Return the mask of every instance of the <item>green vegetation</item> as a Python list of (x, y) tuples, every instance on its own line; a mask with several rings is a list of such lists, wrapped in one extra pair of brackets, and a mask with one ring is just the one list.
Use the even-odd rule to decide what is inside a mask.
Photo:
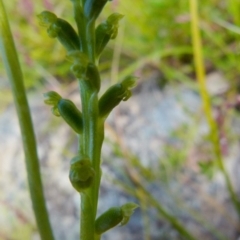
[[(115, 154), (126, 161), (127, 169), (133, 169), (126, 173), (124, 169), (117, 169), (118, 177), (111, 180), (126, 192), (137, 199), (141, 209), (144, 223), (144, 239), (151, 239), (148, 214), (149, 207), (156, 210), (158, 219), (163, 219), (171, 225), (183, 239), (197, 239), (194, 231), (184, 224), (184, 221), (154, 196), (148, 188), (148, 184), (157, 183), (167, 189), (172, 200), (180, 210), (181, 206), (188, 214), (193, 222), (197, 222), (216, 239), (227, 239), (223, 232), (218, 230), (199, 213), (189, 207), (169, 187), (171, 181), (178, 181), (187, 165), (187, 160), (191, 152), (196, 153), (198, 171), (210, 182), (216, 173), (221, 173), (225, 182), (230, 200), (236, 212), (240, 217), (240, 202), (230, 175), (225, 165), (225, 157), (221, 144), (221, 127), (215, 118), (214, 110), (224, 109), (223, 121), (228, 145), (236, 142), (238, 135), (231, 130), (231, 118), (237, 116), (240, 107), (236, 102), (240, 87), (238, 66), (240, 50), (239, 46), (240, 23), (239, 4), (238, 0), (225, 1), (205, 0), (201, 1), (193, 0), (185, 1), (169, 0), (137, 0), (134, 4), (130, 1), (100, 1), (102, 5), (95, 8), (90, 5), (96, 1), (81, 0), (63, 1), (37, 1), (27, 6), (25, 0), (6, 2), (7, 11), (12, 17), (10, 21), (25, 79), (25, 85), (28, 91), (37, 91), (53, 80), (67, 89), (68, 85), (78, 79), (80, 87), (82, 106), (81, 112), (74, 102), (52, 91), (45, 94), (45, 103), (52, 107), (52, 114), (63, 119), (79, 138), (78, 151), (71, 160), (69, 178), (74, 189), (80, 193), (82, 200), (81, 217), (81, 240), (98, 240), (104, 232), (119, 224), (125, 223), (136, 206), (130, 204), (130, 210), (123, 211), (124, 206), (111, 208), (97, 218), (98, 192), (101, 178), (100, 157), (104, 131), (104, 122), (112, 110), (121, 102), (131, 97), (131, 90), (135, 85), (136, 77), (129, 76), (135, 71), (141, 71), (141, 78), (147, 78), (153, 69), (159, 72), (162, 77), (158, 79), (161, 90), (167, 85), (173, 87), (181, 85), (187, 86), (200, 94), (203, 104), (202, 111), (196, 116), (191, 116), (193, 124), (181, 126), (172, 134), (181, 145), (177, 150), (174, 144), (164, 143), (164, 153), (155, 169), (142, 165), (140, 159), (119, 143), (110, 141)], [(229, 87), (223, 95), (209, 95), (206, 86), (207, 75), (212, 72), (218, 72), (227, 80)], [(46, 221), (38, 220), (38, 229), (43, 239), (53, 239), (46, 215)], [(199, 136), (198, 125), (202, 120), (206, 121), (209, 128), (208, 134)], [(101, 82), (109, 78), (112, 86), (102, 94)], [(7, 94), (0, 105), (0, 110), (12, 100)], [(43, 206), (42, 212), (46, 211), (42, 194), (39, 190), (40, 196), (35, 196)], [(41, 27), (36, 15), (44, 9), (49, 9), (40, 14)], [(33, 228), (31, 225), (25, 233), (29, 235)], [(33, 171), (39, 172), (39, 167), (35, 166)], [(26, 105), (17, 99), (16, 104)], [(22, 10), (16, 13), (16, 5)], [(49, 230), (42, 234), (41, 228)], [(21, 74), (16, 72), (18, 81)], [(35, 183), (41, 185), (40, 178)], [(233, 224), (233, 230), (239, 228)], [(33, 152), (35, 161), (38, 157)], [(41, 226), (42, 221), (48, 226)], [(12, 54), (11, 59), (18, 58)], [(108, 165), (114, 164), (109, 160)], [(26, 121), (27, 126), (32, 125)], [(198, 143), (194, 141), (198, 137)]]
[[(104, 213), (96, 220), (97, 212), (99, 190), (101, 178), (101, 150), (104, 137), (104, 123), (107, 117), (114, 108), (122, 101), (128, 100), (131, 96), (131, 90), (135, 85), (135, 77), (130, 76), (124, 79), (119, 83), (112, 86), (100, 97), (98, 95), (101, 85), (101, 80), (98, 69), (98, 62), (101, 54), (109, 41), (116, 38), (118, 31), (118, 22), (123, 16), (117, 13), (113, 13), (103, 22), (96, 27), (96, 20), (107, 2), (107, 0), (73, 0), (73, 13), (77, 28), (77, 32), (66, 20), (59, 18), (53, 13), (49, 11), (43, 11), (38, 16), (41, 25), (47, 28), (47, 32), (49, 37), (57, 39), (67, 51), (67, 55), (72, 63), (71, 69), (78, 81), (80, 88), (80, 93), (82, 105), (82, 113), (71, 100), (63, 99), (58, 93), (51, 91), (44, 94), (45, 99), (45, 103), (52, 106), (52, 113), (58, 117), (62, 117), (71, 128), (75, 131), (78, 136), (78, 151), (72, 159), (70, 164), (69, 179), (76, 191), (80, 193), (81, 199), (81, 207), (80, 240), (99, 240), (103, 233), (119, 224), (124, 225), (128, 222), (135, 209), (139, 206), (134, 203), (127, 203), (121, 207), (111, 208)], [(54, 238), (49, 221), (44, 199), (38, 159), (34, 133), (24, 86), (22, 74), (10, 29), (2, 1), (0, 4), (1, 22), (0, 43), (2, 59), (10, 81), (20, 124), (26, 162), (28, 181), (35, 217), (41, 238), (50, 240)]]

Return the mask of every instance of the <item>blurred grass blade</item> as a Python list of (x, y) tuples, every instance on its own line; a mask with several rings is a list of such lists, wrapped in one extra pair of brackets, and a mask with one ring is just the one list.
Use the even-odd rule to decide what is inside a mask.
[(41, 179), (35, 138), (32, 123), (23, 81), (23, 78), (14, 43), (10, 28), (7, 17), (2, 0), (0, 0), (0, 53), (11, 84), (13, 94), (20, 125), (23, 145), (24, 149), (25, 156), (25, 160), (27, 171), (29, 187), (34, 211), (37, 224), (42, 240), (52, 240), (54, 239), (50, 225), (47, 212), (43, 193), (43, 189)]
[(215, 18), (214, 20), (216, 24), (217, 23), (220, 27), (221, 26), (226, 29), (232, 32), (240, 35), (240, 25), (239, 27), (230, 23), (219, 18)]
[(240, 26), (240, 4), (239, 0), (229, 0), (228, 3), (228, 7), (230, 15), (232, 15), (232, 16), (234, 23), (235, 24), (239, 26)]
[(191, 27), (192, 41), (193, 47), (195, 66), (197, 79), (203, 104), (203, 110), (210, 129), (210, 138), (217, 163), (219, 168), (223, 174), (225, 179), (227, 188), (231, 197), (232, 202), (235, 207), (240, 219), (240, 203), (236, 194), (234, 190), (229, 176), (225, 168), (222, 157), (218, 128), (213, 116), (211, 106), (211, 101), (206, 87), (205, 76), (205, 70), (203, 60), (203, 53), (202, 55), (203, 50), (202, 46), (199, 26), (198, 13), (198, 0), (190, 0)]

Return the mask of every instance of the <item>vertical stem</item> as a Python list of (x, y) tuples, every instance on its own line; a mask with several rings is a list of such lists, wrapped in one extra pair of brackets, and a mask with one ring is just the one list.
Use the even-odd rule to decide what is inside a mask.
[(83, 40), (84, 38), (83, 33), (84, 19), (82, 7), (83, 4), (81, 0), (74, 0), (72, 1), (73, 3), (73, 8), (74, 16), (77, 26), (79, 38), (80, 45), (79, 48), (82, 52), (83, 50)]
[(88, 58), (90, 62), (95, 63), (95, 21), (93, 20), (89, 21), (83, 14), (82, 21), (83, 22), (79, 24), (79, 28), (81, 32), (80, 39), (81, 44), (82, 42), (82, 49), (83, 53), (85, 53)]
[(88, 19), (85, 15), (83, 10), (85, 2), (78, 0), (74, 0), (73, 3), (75, 21), (76, 21), (78, 32), (80, 43), (80, 50), (88, 56), (89, 60), (93, 63), (95, 63), (95, 20), (93, 19)]
[(202, 46), (200, 33), (199, 29), (198, 10), (197, 0), (190, 0), (191, 25), (192, 37), (193, 46), (194, 54), (194, 58), (196, 69), (197, 79), (199, 83), (200, 91), (203, 103), (203, 108), (210, 130), (210, 136), (218, 166), (224, 176), (226, 183), (232, 202), (236, 209), (240, 218), (240, 203), (232, 185), (230, 178), (225, 168), (224, 163), (222, 158), (221, 149), (218, 130), (217, 125), (212, 114), (210, 98), (206, 87), (205, 78), (205, 72), (202, 53)]
[(92, 186), (81, 194), (81, 213), (80, 236), (80, 240), (94, 240), (94, 225), (97, 211), (98, 197), (99, 188), (101, 176), (100, 163), (101, 149), (104, 136), (103, 121), (99, 118), (98, 113), (98, 98), (97, 93), (92, 91), (89, 87), (87, 81), (83, 80), (79, 80), (81, 96), (82, 103), (83, 121), (84, 127), (80, 142), (79, 143), (79, 149), (80, 153), (87, 156), (91, 159), (92, 163), (92, 167), (94, 168), (95, 172), (94, 182)]
[[(93, 185), (88, 189), (81, 193), (81, 209), (80, 236), (80, 240), (100, 240), (100, 236), (96, 236), (94, 233), (94, 227), (97, 210), (99, 188), (101, 176), (100, 162), (101, 150), (104, 134), (104, 127), (103, 122), (98, 115), (98, 94), (89, 86), (89, 82), (84, 79), (79, 79), (81, 101), (82, 103), (82, 112), (84, 129), (79, 141), (79, 153), (90, 158), (95, 174)], [(88, 56), (89, 61), (95, 64), (95, 20), (88, 19), (83, 10), (86, 3), (86, 1), (80, 0), (74, 0), (74, 14), (78, 29), (80, 41), (80, 50)]]
[(23, 78), (15, 47), (10, 28), (5, 10), (3, 4), (2, 0), (0, 0), (0, 51), (11, 85), (19, 121), (21, 132), (25, 156), (25, 162), (27, 170), (28, 181), (31, 198), (36, 221), (40, 234), (42, 240), (52, 240), (54, 239), (49, 220), (44, 198), (43, 189), (40, 173), (39, 163), (37, 154), (37, 150), (30, 112), (24, 87)]
[(89, 60), (93, 63), (95, 63), (95, 20), (87, 21), (87, 18), (86, 20), (87, 22), (85, 30), (86, 41), (83, 42), (86, 44), (83, 48), (87, 54), (89, 58)]

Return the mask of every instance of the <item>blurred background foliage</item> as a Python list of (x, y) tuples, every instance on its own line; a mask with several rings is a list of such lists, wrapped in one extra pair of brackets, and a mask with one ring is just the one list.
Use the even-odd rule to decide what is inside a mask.
[[(112, 41), (102, 57), (102, 70), (107, 72), (114, 64), (119, 63), (121, 71), (120, 76), (121, 77), (147, 64), (152, 64), (161, 71), (167, 81), (177, 81), (190, 80), (189, 76), (193, 73), (193, 64), (190, 30), (189, 2), (184, 0), (179, 1), (175, 0), (138, 0), (134, 2), (115, 0), (110, 5), (109, 3), (98, 21), (102, 21), (113, 11), (122, 13), (126, 16), (120, 24), (119, 35), (117, 41)], [(39, 25), (36, 15), (45, 9), (53, 11), (60, 17), (69, 20), (74, 26), (74, 21), (72, 15), (71, 1), (41, 0), (32, 1), (30, 0), (13, 0), (5, 3), (10, 16), (10, 21), (24, 72), (26, 84), (28, 88), (40, 86), (43, 81), (48, 81), (52, 75), (59, 81), (66, 82), (71, 81), (73, 78), (69, 71), (69, 64), (65, 58), (65, 51), (54, 39), (50, 39), (47, 35), (46, 30)], [(237, 66), (239, 55), (239, 33), (240, 29), (235, 25), (235, 21), (240, 21), (234, 18), (234, 13), (239, 10), (238, 1), (229, 1), (203, 0), (200, 5), (201, 28), (203, 36), (203, 48), (207, 72), (217, 69), (221, 71), (229, 80), (233, 86), (240, 85), (237, 81), (239, 73)], [(232, 4), (236, 2), (233, 8)]]
[[(133, 72), (140, 72), (144, 77), (156, 71), (160, 74), (158, 78), (160, 89), (168, 85), (180, 85), (185, 84), (197, 90), (193, 60), (193, 54), (190, 25), (189, 1), (183, 0), (136, 0), (132, 1), (122, 0), (113, 0), (104, 10), (103, 14), (99, 17), (99, 22), (103, 21), (113, 12), (118, 12), (126, 15), (120, 23), (119, 33), (116, 41), (111, 41), (101, 58), (100, 68), (103, 78), (113, 83)], [(12, 0), (5, 3), (23, 71), (26, 86), (29, 91), (34, 91), (46, 84), (51, 85), (59, 82), (67, 87), (74, 79), (73, 75), (69, 72), (70, 63), (66, 60), (65, 51), (61, 45), (55, 39), (51, 39), (47, 36), (46, 29), (40, 26), (36, 15), (46, 9), (55, 13), (60, 17), (67, 20), (74, 25), (70, 0)], [(224, 118), (224, 133), (230, 144), (237, 141), (238, 137), (231, 127), (231, 118), (234, 113), (230, 111), (224, 112), (228, 102), (233, 104), (236, 110), (240, 109), (239, 104), (234, 102), (240, 90), (239, 58), (240, 48), (240, 4), (238, 0), (200, 0), (199, 5), (200, 23), (203, 45), (203, 51), (206, 73), (219, 72), (227, 80), (229, 88), (224, 96), (212, 98), (214, 105), (218, 107), (218, 112)], [(174, 144), (165, 144), (164, 153), (159, 164), (159, 168), (151, 169), (142, 165), (134, 155), (124, 155), (119, 142), (113, 147), (115, 155), (129, 159), (128, 165), (137, 169), (139, 177), (144, 178), (146, 183), (151, 180), (157, 182), (169, 182), (174, 178), (178, 179), (177, 171), (182, 169), (190, 152), (200, 152), (199, 157), (204, 160), (199, 166), (203, 172), (209, 177), (213, 176), (211, 164), (206, 164), (205, 160), (211, 159), (212, 151), (206, 143), (207, 137), (198, 140), (196, 144), (192, 141), (198, 133), (196, 129), (200, 121), (200, 112), (194, 119), (194, 125), (182, 125), (172, 134), (176, 140)], [(0, 86), (4, 92), (0, 97), (0, 111), (4, 110), (12, 100), (9, 83), (5, 80), (1, 80)], [(142, 201), (146, 198), (146, 193), (133, 193), (137, 183), (129, 189), (122, 183), (117, 182), (126, 190)], [(226, 239), (222, 236), (217, 236), (218, 230), (211, 231), (216, 235), (216, 239)], [(5, 74), (1, 63), (0, 68), (1, 77)], [(192, 217), (197, 221), (197, 213), (193, 212)], [(198, 219), (203, 225), (205, 220)], [(34, 227), (30, 226), (30, 233)], [(154, 206), (154, 200), (150, 200)], [(129, 176), (131, 182), (131, 172)]]

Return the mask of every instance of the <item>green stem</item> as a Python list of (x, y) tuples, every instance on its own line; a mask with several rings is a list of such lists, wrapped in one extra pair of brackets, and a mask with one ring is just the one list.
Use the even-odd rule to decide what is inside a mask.
[(89, 60), (93, 63), (95, 63), (95, 21), (93, 20), (91, 21), (89, 21), (86, 25), (85, 31), (86, 41), (84, 41), (83, 49), (87, 54), (89, 58)]
[(80, 138), (79, 145), (79, 150), (80, 154), (88, 156), (92, 160), (92, 165), (95, 171), (95, 176), (93, 185), (88, 190), (81, 194), (81, 215), (80, 236), (80, 240), (94, 240), (94, 225), (97, 211), (98, 197), (99, 188), (101, 176), (100, 162), (101, 150), (103, 140), (104, 136), (104, 129), (103, 122), (98, 116), (98, 100), (97, 93), (92, 91), (89, 87), (87, 81), (83, 80), (79, 80), (81, 96), (82, 105), (83, 121), (84, 128), (83, 133)]
[(74, 0), (73, 2), (74, 14), (75, 20), (77, 25), (79, 38), (80, 40), (80, 50), (88, 56), (89, 60), (93, 63), (95, 63), (95, 20), (91, 20), (87, 18), (84, 14), (83, 10), (85, 2), (78, 0)]
[[(98, 96), (96, 91), (92, 90), (91, 86), (89, 86), (89, 82), (84, 79), (79, 79), (81, 102), (82, 102), (83, 132), (79, 138), (79, 153), (90, 158), (95, 172), (94, 182), (92, 186), (81, 194), (81, 210), (80, 217), (81, 215), (80, 230), (80, 240), (100, 240), (101, 237), (94, 234), (94, 227), (97, 210), (98, 198), (101, 175), (100, 162), (102, 144), (104, 136), (104, 122), (98, 117)], [(88, 58), (90, 62), (95, 63), (95, 20), (89, 20), (84, 14), (83, 9), (85, 1), (74, 0), (74, 14), (78, 29), (80, 41), (80, 49)]]
[(219, 135), (218, 128), (213, 116), (211, 108), (211, 101), (206, 87), (205, 78), (205, 70), (203, 61), (202, 50), (202, 46), (200, 33), (199, 28), (198, 11), (197, 0), (190, 0), (191, 25), (194, 56), (197, 78), (203, 103), (203, 108), (210, 130), (210, 136), (213, 148), (217, 162), (219, 168), (223, 175), (225, 179), (226, 185), (233, 204), (240, 218), (240, 203), (232, 185), (230, 178), (225, 168), (221, 152), (221, 147), (219, 139)]
[(88, 57), (90, 62), (95, 63), (95, 20), (91, 20), (87, 19), (83, 14), (82, 21), (82, 22), (78, 24), (80, 31), (81, 31), (80, 40), (82, 44), (82, 50)]
[(84, 23), (85, 25), (84, 20), (83, 9), (83, 4), (82, 0), (73, 0), (73, 9), (75, 21), (77, 25), (78, 32), (80, 44), (80, 50), (83, 51), (83, 44), (84, 38), (83, 33), (84, 33), (83, 29)]
[(7, 72), (11, 85), (20, 126), (25, 156), (25, 160), (27, 171), (28, 181), (30, 193), (36, 220), (37, 224), (40, 234), (42, 240), (52, 240), (54, 239), (49, 220), (44, 198), (43, 189), (40, 172), (39, 162), (38, 160), (36, 143), (28, 104), (23, 81), (23, 78), (14, 43), (10, 28), (5, 10), (3, 4), (2, 0), (0, 0), (0, 51), (2, 56), (3, 62)]

